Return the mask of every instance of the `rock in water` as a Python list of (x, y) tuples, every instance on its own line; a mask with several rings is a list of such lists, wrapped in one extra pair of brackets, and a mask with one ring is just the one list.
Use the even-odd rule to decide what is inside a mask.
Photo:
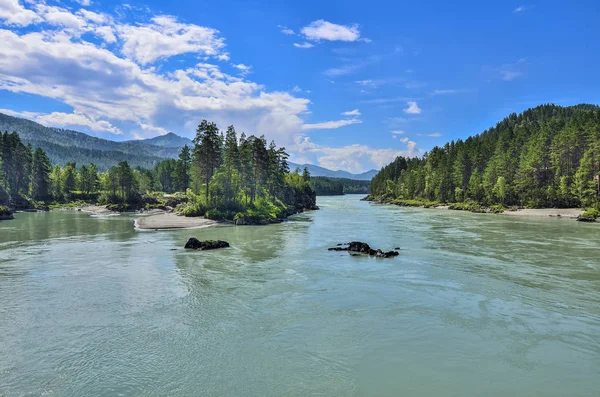
[(351, 253), (361, 253), (365, 254), (379, 258), (388, 258), (397, 256), (400, 254), (396, 251), (391, 251), (385, 252), (379, 249), (376, 250), (370, 247), (367, 243), (354, 241), (346, 244), (338, 244), (338, 246), (327, 249), (333, 251), (347, 251)]
[(193, 237), (188, 240), (185, 246), (185, 249), (207, 250), (230, 247), (229, 243), (224, 241), (218, 240), (211, 240), (201, 241)]

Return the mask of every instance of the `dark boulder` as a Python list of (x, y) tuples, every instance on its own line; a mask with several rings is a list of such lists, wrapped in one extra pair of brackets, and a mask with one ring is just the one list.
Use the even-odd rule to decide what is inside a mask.
[(587, 216), (579, 215), (576, 220), (582, 222), (594, 222), (596, 221), (595, 218)]
[(388, 258), (397, 256), (400, 254), (396, 251), (391, 251), (385, 252), (379, 249), (376, 250), (370, 247), (369, 244), (362, 242), (355, 241), (345, 244), (338, 244), (338, 246), (332, 248), (328, 248), (328, 250), (333, 251), (347, 251), (352, 254), (353, 253), (360, 253), (365, 254), (379, 258)]
[(201, 241), (193, 237), (189, 239), (184, 248), (186, 249), (205, 250), (209, 250), (221, 248), (225, 248), (230, 247), (229, 243), (224, 241), (218, 240), (211, 240)]

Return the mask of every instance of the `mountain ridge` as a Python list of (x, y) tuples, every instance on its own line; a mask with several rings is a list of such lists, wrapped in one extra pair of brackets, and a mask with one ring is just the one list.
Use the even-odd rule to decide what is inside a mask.
[[(16, 117), (0, 113), (0, 131), (17, 132), (24, 143), (41, 148), (47, 153), (52, 163), (63, 165), (70, 160), (80, 164), (95, 163), (101, 171), (121, 161), (128, 161), (133, 167), (151, 168), (164, 159), (177, 158), (181, 148), (185, 145), (193, 145), (191, 140), (171, 132), (151, 138), (140, 140), (115, 141), (97, 137), (78, 131), (53, 127), (48, 127), (28, 119)], [(363, 180), (370, 180), (378, 171), (372, 170), (359, 174), (354, 174), (341, 170), (333, 170), (310, 164), (298, 164), (289, 162), (290, 169), (306, 167), (312, 175)]]

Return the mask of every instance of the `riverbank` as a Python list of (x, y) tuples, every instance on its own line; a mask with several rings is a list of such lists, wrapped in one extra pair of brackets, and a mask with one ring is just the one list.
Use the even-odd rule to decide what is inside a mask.
[(14, 219), (13, 215), (12, 210), (7, 207), (3, 206), (0, 205), (0, 220), (7, 220)]
[(387, 204), (410, 207), (415, 207), (431, 209), (452, 210), (458, 210), (476, 213), (491, 213), (501, 215), (524, 217), (553, 217), (580, 220), (586, 212), (584, 209), (574, 208), (522, 208), (512, 207), (508, 208), (498, 205), (486, 207), (474, 202), (460, 203), (453, 203), (447, 204), (427, 201), (395, 199), (394, 200), (384, 199), (377, 200), (367, 195), (363, 200), (379, 204)]

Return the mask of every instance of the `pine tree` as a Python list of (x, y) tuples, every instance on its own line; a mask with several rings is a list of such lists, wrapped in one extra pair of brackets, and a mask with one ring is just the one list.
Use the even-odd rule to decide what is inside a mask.
[(31, 196), (37, 200), (44, 200), (50, 196), (51, 183), (50, 178), (51, 166), (49, 158), (41, 148), (37, 148), (34, 152), (33, 157), (31, 184)]
[(210, 182), (215, 171), (220, 164), (221, 158), (221, 148), (222, 144), (218, 129), (215, 123), (210, 122), (203, 120), (197, 129), (196, 136), (193, 141), (195, 145), (193, 152), (193, 164), (198, 169), (198, 173), (204, 176), (205, 196), (207, 203), (210, 193)]
[(175, 185), (177, 188), (177, 190), (185, 192), (188, 188), (190, 184), (190, 176), (191, 154), (190, 149), (186, 144), (182, 149), (179, 155), (179, 159), (177, 162), (175, 172)]
[(65, 195), (70, 195), (72, 191), (76, 190), (77, 181), (77, 177), (76, 164), (72, 162), (68, 162), (62, 170), (62, 174), (61, 178), (62, 184), (62, 190)]

